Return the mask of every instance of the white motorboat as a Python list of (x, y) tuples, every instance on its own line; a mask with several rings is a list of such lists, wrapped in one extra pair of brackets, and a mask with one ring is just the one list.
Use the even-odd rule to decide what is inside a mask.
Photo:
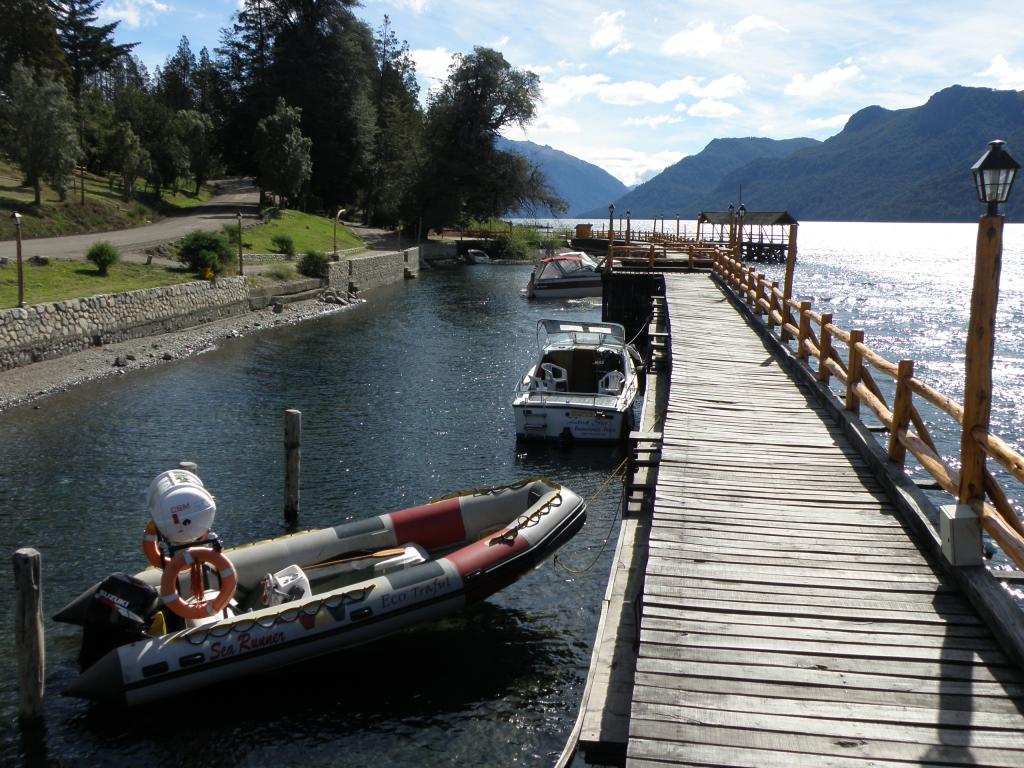
[(597, 297), (602, 296), (602, 276), (596, 261), (584, 252), (568, 252), (559, 255), (543, 259), (535, 267), (526, 288), (527, 297), (531, 299)]
[(639, 355), (625, 340), (624, 326), (614, 323), (573, 322), (545, 319), (538, 322), (540, 354), (538, 361), (523, 376), (516, 388), (512, 402), (518, 437), (524, 438), (616, 441), (624, 437), (633, 426), (633, 407), (639, 388), (637, 365), (640, 361)]
[(220, 551), (215, 534), (206, 530), (213, 520), (214, 502), (197, 477), (179, 469), (157, 477), (153, 519), (144, 536), (144, 553), (154, 566), (132, 577), (119, 572), (85, 591), (54, 618), (85, 626), (80, 661), (84, 669), (65, 694), (111, 703), (140, 704), (219, 684), (366, 643), (456, 611), (488, 597), (534, 569), (577, 532), (585, 522), (585, 503), (573, 491), (545, 479), (531, 479), (504, 486), (454, 494), (424, 505)]
[(465, 258), (467, 263), (472, 264), (487, 264), (491, 263), (491, 259), (487, 253), (478, 249), (470, 249), (466, 251)]

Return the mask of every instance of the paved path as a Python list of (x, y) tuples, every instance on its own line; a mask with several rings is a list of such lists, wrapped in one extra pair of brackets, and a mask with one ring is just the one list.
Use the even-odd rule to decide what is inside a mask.
[(774, 357), (706, 275), (666, 276), (672, 335), (672, 381), (651, 530), (627, 755), (629, 766), (703, 765), (772, 768), (796, 766), (1024, 766), (1024, 678), (967, 601), (912, 543), (880, 485), (831, 417), (785, 374)]
[[(110, 241), (121, 250), (123, 259), (130, 261), (141, 261), (145, 259), (144, 249), (175, 240), (196, 229), (220, 230), (224, 224), (234, 222), (238, 211), (245, 217), (254, 218), (257, 212), (258, 192), (249, 180), (230, 180), (221, 183), (222, 193), (181, 215), (172, 216), (152, 224), (124, 230), (59, 237), (29, 239), (23, 240), (23, 258), (42, 256), (59, 259), (84, 260), (84, 254), (92, 244), (100, 240)], [(0, 257), (16, 259), (16, 244), (14, 240), (0, 241)]]

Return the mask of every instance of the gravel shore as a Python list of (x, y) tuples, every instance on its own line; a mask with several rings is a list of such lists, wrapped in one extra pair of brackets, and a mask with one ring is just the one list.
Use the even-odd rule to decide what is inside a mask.
[(346, 307), (313, 300), (286, 305), (283, 312), (275, 313), (269, 308), (175, 332), (150, 336), (88, 349), (74, 354), (0, 372), (0, 412), (67, 390), (81, 383), (123, 374), (133, 370), (166, 363), (198, 354), (216, 346), (222, 339), (247, 335), (278, 326), (292, 324), (341, 310)]

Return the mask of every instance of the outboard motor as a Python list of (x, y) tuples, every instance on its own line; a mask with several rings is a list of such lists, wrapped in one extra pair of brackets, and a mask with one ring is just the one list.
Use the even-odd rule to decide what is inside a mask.
[(145, 638), (158, 604), (158, 594), (155, 588), (132, 576), (122, 573), (115, 573), (104, 580), (96, 589), (86, 609), (82, 642), (78, 661), (84, 671), (114, 648)]

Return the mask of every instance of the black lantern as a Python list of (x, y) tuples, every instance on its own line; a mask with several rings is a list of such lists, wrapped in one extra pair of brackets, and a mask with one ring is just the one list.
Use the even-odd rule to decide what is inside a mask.
[(741, 203), (739, 207), (737, 212), (741, 222), (746, 213), (746, 209), (745, 205)]
[(987, 215), (997, 215), (997, 206), (1007, 201), (1016, 173), (1021, 166), (1004, 150), (1005, 142), (1001, 140), (994, 140), (989, 143), (988, 148), (979, 160), (972, 166), (972, 170), (980, 202), (988, 204)]
[(608, 209), (610, 217), (614, 214), (615, 207), (614, 204), (609, 204)]

